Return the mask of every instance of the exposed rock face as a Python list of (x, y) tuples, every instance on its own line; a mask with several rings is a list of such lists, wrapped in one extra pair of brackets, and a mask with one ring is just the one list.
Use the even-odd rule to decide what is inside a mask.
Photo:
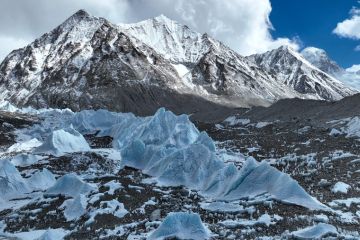
[[(258, 57), (252, 62), (205, 34), (200, 34), (163, 16), (134, 24), (115, 25), (104, 19), (91, 16), (84, 11), (80, 10), (55, 29), (45, 34), (26, 47), (11, 52), (0, 65), (0, 100), (8, 100), (19, 106), (70, 108), (76, 110), (94, 108), (105, 108), (118, 111), (131, 111), (141, 115), (152, 114), (157, 108), (164, 106), (176, 112), (190, 113), (207, 109), (211, 106), (224, 105), (234, 107), (246, 107), (256, 105), (267, 105), (279, 99), (296, 97), (303, 98), (334, 100), (354, 93), (311, 65), (304, 70), (302, 61), (284, 61), (282, 67), (273, 69), (272, 65), (262, 64)], [(291, 59), (285, 52), (276, 56), (280, 59)], [(278, 69), (284, 76), (279, 79)], [(292, 73), (299, 72), (295, 80)]]

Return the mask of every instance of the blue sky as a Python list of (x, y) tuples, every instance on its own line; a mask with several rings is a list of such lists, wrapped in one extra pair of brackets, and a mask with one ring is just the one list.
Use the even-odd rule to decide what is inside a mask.
[(271, 0), (272, 7), (272, 11), (270, 15), (270, 19), (275, 29), (271, 34), (275, 37), (299, 37), (305, 46), (313, 46), (324, 49), (327, 51), (331, 58), (344, 67), (349, 67), (354, 64), (360, 64), (360, 52), (353, 51), (355, 47), (360, 44), (360, 40), (354, 40), (346, 38), (342, 38), (332, 33), (338, 22), (340, 22), (348, 18), (350, 9), (354, 6), (359, 6), (356, 0)]

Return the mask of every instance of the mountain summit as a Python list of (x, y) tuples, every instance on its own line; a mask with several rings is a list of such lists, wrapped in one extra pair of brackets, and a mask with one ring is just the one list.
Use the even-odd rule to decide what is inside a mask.
[(0, 66), (0, 100), (8, 100), (19, 106), (70, 108), (74, 110), (93, 108), (105, 108), (117, 111), (130, 111), (140, 114), (151, 114), (159, 107), (164, 106), (176, 112), (194, 112), (213, 104), (234, 107), (247, 107), (257, 105), (268, 105), (279, 99), (292, 98), (335, 100), (356, 93), (336, 80), (310, 64), (296, 52), (285, 47), (260, 55), (246, 58), (206, 34), (200, 34), (181, 24), (162, 15), (139, 23), (114, 25), (105, 19), (92, 16), (81, 9), (55, 29), (45, 34), (24, 48), (14, 51), (6, 57)]

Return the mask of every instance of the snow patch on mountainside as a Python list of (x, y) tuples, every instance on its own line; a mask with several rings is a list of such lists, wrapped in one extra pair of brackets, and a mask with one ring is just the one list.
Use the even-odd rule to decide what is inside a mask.
[(188, 62), (194, 63), (198, 61), (209, 48), (204, 42), (203, 36), (201, 34), (191, 30), (191, 29), (172, 20), (161, 14), (160, 16), (134, 24), (120, 24), (119, 26), (120, 30), (125, 32), (145, 43), (173, 62), (179, 63)]
[(259, 65), (260, 67), (265, 69), (276, 77), (280, 81), (284, 84), (291, 87), (304, 96), (304, 98), (308, 98), (322, 100), (338, 100), (344, 97), (357, 93), (357, 91), (347, 87), (341, 82), (332, 76), (317, 68), (308, 61), (299, 53), (287, 46), (283, 46), (279, 48), (262, 54), (256, 54), (247, 58)]

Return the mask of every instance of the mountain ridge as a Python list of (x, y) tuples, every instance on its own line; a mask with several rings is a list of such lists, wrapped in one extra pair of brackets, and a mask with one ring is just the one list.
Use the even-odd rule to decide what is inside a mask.
[[(68, 107), (74, 110), (93, 108), (107, 108), (111, 110), (144, 112), (153, 113), (158, 107), (170, 106), (175, 113), (179, 109), (190, 112), (197, 108), (192, 106), (187, 109), (180, 106), (186, 102), (182, 96), (192, 95), (196, 98), (202, 98), (206, 102), (234, 107), (267, 106), (281, 98), (302, 98), (335, 100), (355, 92), (346, 88), (338, 89), (342, 94), (335, 91), (328, 91), (328, 95), (324, 94), (320, 96), (317, 92), (302, 92), (292, 86), (281, 81), (269, 71), (247, 57), (242, 56), (206, 34), (200, 34), (181, 24), (162, 16), (136, 23), (115, 25), (105, 19), (92, 16), (83, 10), (79, 10), (52, 31), (46, 33), (24, 48), (16, 50), (9, 54), (0, 65), (0, 100), (8, 100), (18, 106), (51, 107)], [(330, 89), (335, 87), (325, 82)], [(187, 102), (191, 105), (197, 103)]]

